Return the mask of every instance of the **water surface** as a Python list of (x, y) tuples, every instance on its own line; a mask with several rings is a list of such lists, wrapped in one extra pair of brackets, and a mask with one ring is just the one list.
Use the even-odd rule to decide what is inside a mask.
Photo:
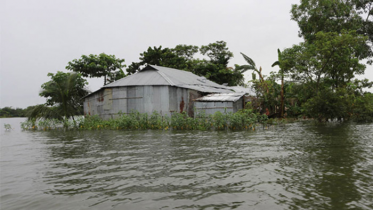
[[(308, 122), (300, 122), (266, 130), (234, 132), (194, 131), (56, 131), (21, 131), (19, 124), (23, 119), (0, 119), (0, 138), (1, 152), (0, 167), (1, 209), (194, 209), (360, 209), (373, 209), (373, 124), (342, 124), (314, 125)], [(3, 127), (4, 122), (12, 124), (13, 130), (5, 131)]]

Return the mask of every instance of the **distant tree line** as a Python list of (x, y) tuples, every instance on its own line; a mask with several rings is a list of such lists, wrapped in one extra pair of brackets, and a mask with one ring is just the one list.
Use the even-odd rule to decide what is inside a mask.
[(2, 118), (19, 117), (27, 117), (31, 110), (33, 110), (35, 106), (30, 106), (24, 109), (20, 108), (6, 107), (0, 108), (0, 117)]

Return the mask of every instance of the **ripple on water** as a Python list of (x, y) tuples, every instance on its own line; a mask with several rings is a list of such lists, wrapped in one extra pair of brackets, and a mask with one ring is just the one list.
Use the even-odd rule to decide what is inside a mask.
[(7, 209), (156, 209), (350, 209), (356, 208), (365, 209), (372, 208), (373, 159), (372, 154), (373, 125), (342, 125), (320, 126), (307, 123), (295, 123), (281, 127), (272, 127), (268, 129), (254, 132), (150, 131), (95, 131), (73, 132), (18, 132), (2, 134), (1, 151), (1, 205)]

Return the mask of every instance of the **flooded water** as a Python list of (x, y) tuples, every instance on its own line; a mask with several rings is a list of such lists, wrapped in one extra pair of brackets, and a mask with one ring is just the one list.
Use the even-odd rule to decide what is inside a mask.
[[(0, 208), (5, 210), (20, 209), (40, 210), (51, 209), (220, 209), (373, 209), (373, 124), (331, 124), (320, 126), (307, 122), (300, 122), (266, 130), (234, 132), (190, 131), (96, 131), (73, 132), (53, 131), (48, 132), (36, 131), (21, 131), (19, 123), (24, 119), (0, 119), (1, 158), (0, 162), (1, 184)], [(4, 123), (10, 123), (13, 129), (9, 131), (4, 130)]]

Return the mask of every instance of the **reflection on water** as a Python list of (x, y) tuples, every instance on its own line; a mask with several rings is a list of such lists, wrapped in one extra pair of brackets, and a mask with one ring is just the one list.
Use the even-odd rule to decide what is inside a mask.
[(373, 209), (373, 124), (356, 125), (334, 124), (319, 126), (308, 123), (295, 123), (284, 127), (254, 132), (213, 132), (191, 131), (186, 132), (154, 131), (95, 131), (73, 132), (1, 132), (1, 208), (8, 209), (201, 209)]
[[(288, 162), (280, 162), (282, 170), (278, 170), (280, 174), (283, 174), (288, 178), (277, 181), (286, 188), (288, 192), (295, 194), (291, 202), (283, 201), (290, 205), (310, 209), (368, 209), (373, 208), (372, 204), (373, 202), (371, 194), (373, 193), (372, 182), (373, 184), (372, 141), (372, 127), (366, 126), (359, 126), (334, 124), (323, 126), (306, 126), (300, 139), (295, 138), (287, 143), (297, 151), (292, 158), (287, 158)], [(287, 166), (293, 168), (293, 170), (288, 170)]]

